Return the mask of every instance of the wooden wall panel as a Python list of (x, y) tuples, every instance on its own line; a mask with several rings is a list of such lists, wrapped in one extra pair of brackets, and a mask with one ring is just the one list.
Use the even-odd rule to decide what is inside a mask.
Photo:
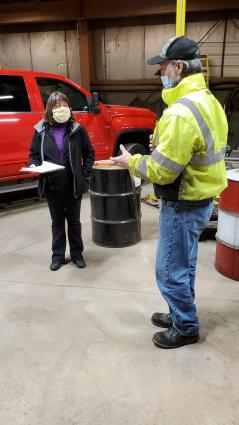
[(228, 23), (226, 41), (225, 55), (224, 72), (224, 76), (232, 76), (239, 77), (239, 19), (233, 19), (235, 20), (230, 20)]
[(134, 27), (118, 27), (114, 28), (110, 27), (105, 29), (105, 43), (106, 79), (137, 79), (142, 77), (144, 66), (144, 26), (136, 26)]
[(0, 37), (1, 41), (0, 46), (0, 63), (3, 68), (12, 69), (18, 69), (23, 70), (21, 69), (31, 70), (32, 68), (31, 58), (30, 51), (29, 34), (25, 33), (19, 33), (21, 34), (14, 33), (9, 34), (1, 34)]
[(167, 40), (175, 35), (175, 24), (167, 23), (169, 24), (151, 25), (145, 25), (145, 58), (144, 67), (145, 71), (140, 78), (145, 78), (147, 79), (155, 77), (155, 73), (158, 69), (157, 65), (153, 66), (147, 64), (147, 59), (158, 54), (160, 52), (161, 48)]
[(77, 35), (77, 31), (75, 30), (68, 30), (65, 32), (66, 36), (66, 56), (67, 60), (68, 76), (70, 79), (79, 84), (81, 79), (80, 76), (80, 54), (79, 41)]
[(239, 19), (232, 19), (228, 21), (227, 36), (227, 42), (234, 42), (239, 43)]
[(195, 41), (199, 41), (215, 24), (216, 26), (212, 29), (202, 42), (203, 43), (207, 42), (209, 43), (218, 42), (222, 42), (223, 40), (224, 21), (220, 20), (217, 24), (217, 19), (208, 21), (189, 22), (187, 23), (186, 28), (187, 37), (194, 39)]
[[(223, 49), (224, 26), (225, 22), (221, 20), (200, 44), (200, 49), (202, 54), (208, 54), (209, 58), (209, 69), (211, 77), (217, 77), (221, 76), (222, 59)], [(239, 76), (239, 20), (234, 20), (228, 19), (225, 48), (225, 53), (223, 75), (224, 77)], [(206, 22), (187, 23), (187, 36), (198, 40), (214, 25), (215, 21), (210, 21)]]
[(38, 32), (30, 34), (31, 42), (32, 57), (33, 67), (34, 70), (45, 71), (47, 68), (47, 72), (60, 74), (67, 75), (67, 62), (66, 58), (65, 37), (65, 31), (53, 31), (51, 32)]
[[(142, 24), (136, 25), (133, 21), (131, 26), (121, 26), (118, 22), (114, 25), (102, 27), (98, 26), (94, 31), (95, 55), (96, 68), (95, 79), (100, 80), (104, 79), (109, 80), (152, 79), (158, 67), (147, 65), (147, 59), (159, 52), (166, 40), (175, 34), (175, 23), (156, 23), (155, 19), (150, 25), (149, 18)], [(223, 48), (224, 28), (225, 23), (223, 19), (216, 24), (217, 18), (215, 20), (191, 22), (187, 22), (187, 36), (197, 41), (201, 40), (205, 36), (199, 46), (202, 54), (208, 54), (209, 58), (209, 75), (212, 77), (220, 77), (221, 75)], [(239, 19), (228, 19), (223, 76), (239, 76)], [(210, 31), (209, 31), (215, 24), (217, 25)]]
[(79, 43), (76, 30), (63, 29), (52, 31), (23, 31), (18, 33), (8, 32), (0, 34), (1, 43), (0, 44), (0, 63), (3, 68), (10, 69), (22, 69), (49, 72), (65, 75), (80, 84), (80, 71), (79, 48)]
[(201, 54), (208, 54), (209, 60), (209, 75), (214, 77), (221, 76), (221, 67), (223, 47), (224, 22), (223, 20), (217, 23), (217, 20), (213, 21), (206, 21), (187, 23), (187, 36), (194, 39), (196, 41), (200, 41), (211, 28), (216, 24), (215, 26), (202, 41), (199, 45)]

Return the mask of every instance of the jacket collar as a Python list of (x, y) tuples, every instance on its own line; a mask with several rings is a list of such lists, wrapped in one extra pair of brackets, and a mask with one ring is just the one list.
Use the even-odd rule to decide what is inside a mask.
[(45, 129), (45, 121), (43, 118), (41, 121), (37, 123), (34, 127), (37, 132), (40, 133)]
[(71, 132), (71, 134), (76, 133), (79, 129), (80, 128), (80, 124), (75, 121), (74, 121), (72, 125)]
[[(44, 131), (47, 123), (46, 123), (44, 119), (41, 120), (41, 121), (37, 123), (34, 127), (37, 132), (40, 133)], [(80, 128), (80, 124), (75, 121), (74, 120), (71, 124), (71, 132), (70, 134), (76, 133), (79, 129)]]
[(188, 94), (198, 90), (207, 89), (204, 77), (202, 73), (196, 73), (198, 74), (193, 74), (187, 77), (183, 78), (177, 86), (173, 88), (169, 89), (163, 89), (162, 92), (162, 98), (164, 102), (168, 105), (170, 105), (178, 99), (187, 95)]

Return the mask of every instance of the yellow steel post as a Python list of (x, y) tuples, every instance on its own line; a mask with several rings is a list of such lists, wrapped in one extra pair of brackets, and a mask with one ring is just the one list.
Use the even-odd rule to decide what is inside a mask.
[(209, 87), (209, 65), (208, 54), (206, 54), (206, 82), (208, 89)]
[(185, 24), (186, 6), (186, 0), (177, 0), (176, 15), (176, 36), (181, 36), (185, 35)]

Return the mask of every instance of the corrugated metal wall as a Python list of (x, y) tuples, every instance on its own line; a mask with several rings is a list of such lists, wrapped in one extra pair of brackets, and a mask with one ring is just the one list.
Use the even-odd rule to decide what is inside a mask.
[(20, 69), (42, 71), (55, 73), (64, 75), (76, 82), (80, 84), (80, 70), (79, 47), (79, 43), (76, 26), (75, 24), (75, 29), (61, 29), (57, 30), (39, 31), (13, 32), (0, 34), (0, 63), (3, 68), (10, 69)]
[[(95, 59), (95, 74), (94, 79), (99, 80), (103, 80), (114, 79), (118, 80), (129, 79), (148, 79), (154, 77), (155, 68), (146, 64), (146, 59), (157, 53), (168, 38), (174, 36), (175, 32), (175, 23), (168, 23), (156, 25), (145, 24), (124, 26), (120, 25), (113, 26), (106, 23), (104, 27), (99, 26), (94, 29)], [(205, 38), (200, 45), (201, 53), (209, 55), (209, 60), (210, 76), (217, 77), (221, 75), (221, 70), (224, 30), (224, 22), (222, 19)], [(225, 56), (223, 76), (239, 76), (239, 19), (228, 20), (226, 41), (225, 48)], [(197, 41), (203, 37), (216, 22), (216, 21), (190, 22), (187, 25), (187, 36)]]

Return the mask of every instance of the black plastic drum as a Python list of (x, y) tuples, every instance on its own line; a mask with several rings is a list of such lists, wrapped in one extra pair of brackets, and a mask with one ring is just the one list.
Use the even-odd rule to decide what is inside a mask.
[(92, 170), (90, 182), (91, 215), (92, 225), (92, 239), (98, 245), (109, 247), (124, 247), (132, 245), (140, 241), (141, 237), (141, 202), (140, 198), (141, 192), (141, 187), (135, 188), (134, 183), (128, 170), (123, 169), (117, 166), (109, 166), (107, 161), (96, 162)]

